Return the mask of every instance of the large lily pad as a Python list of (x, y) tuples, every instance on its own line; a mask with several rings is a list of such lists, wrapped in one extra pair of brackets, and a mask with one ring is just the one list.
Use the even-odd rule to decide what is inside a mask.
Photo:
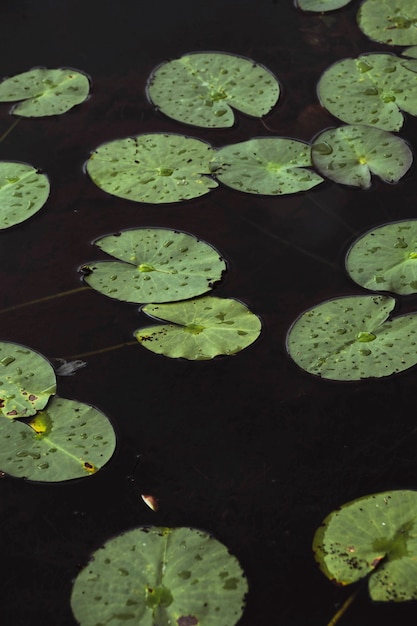
[(360, 55), (357, 59), (346, 59), (336, 62), (325, 71), (320, 79), (317, 89), (321, 104), (334, 116), (349, 124), (363, 124), (380, 128), (389, 131), (397, 131), (402, 127), (404, 120), (403, 111), (417, 116), (417, 73), (406, 68), (404, 60), (394, 55), (382, 53)]
[(49, 400), (56, 390), (56, 377), (52, 365), (41, 355), (25, 346), (9, 342), (0, 342), (0, 416), (11, 418), (29, 417), (45, 407)]
[(120, 626), (130, 623), (142, 626), (220, 626), (234, 626), (242, 615), (245, 595), (248, 588), (246, 579), (236, 558), (230, 554), (225, 546), (203, 531), (189, 528), (142, 527), (134, 529), (110, 540), (95, 552), (92, 560), (77, 576), (72, 591), (71, 606), (76, 619), (81, 626), (96, 626), (100, 624), (110, 624)]
[(417, 599), (417, 492), (409, 490), (394, 490), (365, 496), (345, 504), (326, 517), (314, 536), (313, 547), (316, 559), (325, 575), (339, 584), (346, 585), (353, 583), (369, 575), (368, 587), (371, 598), (375, 601), (404, 601)]
[(116, 140), (102, 145), (93, 152), (87, 163), (87, 171), (94, 183), (109, 194), (139, 202), (144, 202), (157, 204), (182, 201), (198, 197), (208, 193), (210, 189), (217, 187), (217, 183), (210, 177), (209, 162), (214, 153), (214, 149), (202, 140), (175, 134), (152, 133)]
[(70, 69), (55, 69), (35, 68), (31, 70), (6, 79), (0, 84), (0, 102), (20, 102), (12, 110), (13, 114), (25, 117), (37, 117), (55, 115), (64, 113), (85, 100), (89, 94), (90, 85), (87, 76), (81, 72)]
[(369, 38), (379, 42), (391, 45), (409, 46), (417, 43), (417, 8), (415, 0), (364, 0), (360, 7), (357, 17), (358, 24), (360, 28)]
[(85, 282), (105, 295), (124, 301), (138, 303), (178, 301), (197, 296), (210, 290), (221, 277), (226, 268), (226, 264), (217, 251), (212, 246), (186, 233), (158, 228), (143, 228), (123, 231), (115, 235), (103, 237), (95, 242), (98, 247), (120, 261), (100, 261), (82, 267), (86, 273)]
[(351, 0), (295, 0), (296, 7), (306, 12), (319, 12), (321, 13), (335, 10), (345, 6), (350, 3)]
[(139, 329), (135, 333), (137, 340), (145, 347), (153, 352), (174, 358), (183, 358), (191, 360), (204, 360), (211, 359), (219, 355), (232, 355), (247, 347), (257, 339), (261, 331), (261, 320), (243, 304), (237, 300), (206, 296), (201, 298), (175, 303), (171, 303), (159, 305), (149, 304), (142, 308), (143, 312), (160, 320), (171, 322), (170, 324), (152, 326)]
[(371, 173), (376, 174), (384, 181), (390, 183), (397, 182), (410, 168), (413, 158), (411, 150), (404, 140), (386, 131), (380, 129), (362, 125), (350, 125), (326, 130), (317, 137), (312, 145), (312, 157), (313, 163), (320, 173), (337, 183), (367, 188), (371, 187)]
[(254, 117), (261, 117), (267, 114), (277, 102), (280, 91), (278, 81), (270, 71), (250, 59), (230, 54), (215, 52), (188, 54), (160, 65), (151, 75), (148, 86), (148, 95), (151, 100), (164, 114), (178, 121), (205, 128), (221, 128), (234, 126), (233, 108)]
[(227, 146), (218, 150), (211, 163), (211, 168), (216, 177), (225, 185), (243, 192), (255, 194), (274, 195), (289, 194), (310, 189), (323, 181), (322, 177), (312, 170), (306, 169), (312, 165), (309, 144), (297, 140), (281, 138), (258, 138)]
[(116, 439), (112, 425), (105, 415), (93, 407), (83, 403), (54, 396), (45, 408), (36, 414), (29, 422), (0, 418), (0, 469), (11, 476), (22, 477), (35, 481), (45, 481), (50, 482), (65, 481), (91, 475), (103, 466), (111, 457), (115, 449)]
[(357, 380), (369, 377), (383, 377), (408, 369), (417, 363), (417, 314), (402, 315), (392, 319), (388, 319), (396, 301), (392, 297), (376, 296), (348, 296), (326, 301), (306, 311), (294, 322), (287, 335), (287, 348), (291, 357), (304, 370), (327, 379), (344, 381)]
[(33, 167), (27, 164), (14, 162), (6, 162), (4, 161), (0, 163), (0, 229), (5, 229), (24, 221), (37, 212), (45, 203), (49, 195), (50, 187), (48, 178)]

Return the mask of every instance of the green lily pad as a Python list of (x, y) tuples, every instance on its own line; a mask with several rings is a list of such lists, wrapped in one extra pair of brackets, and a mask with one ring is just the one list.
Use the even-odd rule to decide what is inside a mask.
[(11, 418), (30, 417), (46, 406), (50, 398), (56, 392), (56, 379), (55, 372), (51, 364), (41, 355), (25, 346), (9, 342), (0, 342), (0, 416)]
[(406, 68), (404, 59), (391, 54), (379, 53), (360, 55), (357, 59), (346, 59), (337, 62), (328, 68), (320, 78), (317, 89), (321, 104), (334, 116), (349, 124), (363, 124), (380, 128), (389, 131), (397, 131), (402, 127), (404, 120), (403, 111), (412, 115), (417, 115), (417, 73)]
[(93, 288), (108, 296), (124, 301), (135, 303), (166, 302), (188, 299), (209, 291), (221, 277), (227, 266), (218, 251), (208, 244), (191, 235), (182, 232), (157, 228), (142, 228), (123, 231), (115, 235), (103, 237), (95, 242), (98, 247), (121, 261), (99, 261), (93, 264), (83, 266), (82, 270), (86, 273), (85, 282)]
[(85, 100), (89, 96), (90, 84), (86, 75), (71, 69), (54, 69), (36, 68), (6, 79), (0, 84), (0, 102), (19, 102), (12, 110), (13, 114), (25, 117), (37, 117), (55, 115), (64, 113)]
[(365, 496), (345, 504), (327, 516), (315, 534), (313, 542), (313, 549), (321, 570), (328, 578), (342, 585), (349, 585), (369, 575), (368, 589), (373, 601), (393, 601), (397, 602), (417, 599), (417, 492), (409, 490), (395, 490)]
[(69, 480), (91, 475), (100, 469), (111, 457), (115, 449), (116, 439), (112, 425), (105, 415), (93, 407), (83, 403), (54, 396), (45, 408), (36, 414), (29, 422), (0, 418), (0, 469), (10, 475), (36, 481), (56, 482)]
[(388, 291), (398, 294), (405, 295), (417, 293), (417, 220), (408, 220), (389, 223), (371, 230), (355, 241), (346, 256), (346, 269), (352, 279), (357, 283), (367, 289), (379, 291)]
[(148, 94), (151, 101), (162, 112), (169, 117), (188, 124), (208, 128), (221, 128), (233, 126), (235, 120), (233, 109), (255, 117), (261, 117), (267, 114), (278, 101), (280, 91), (278, 81), (270, 71), (250, 59), (225, 53), (210, 52), (188, 54), (160, 65), (151, 75), (148, 85)]
[(128, 623), (144, 626), (220, 626), (234, 626), (241, 616), (248, 587), (247, 581), (237, 559), (229, 553), (225, 546), (204, 531), (188, 528), (140, 527), (129, 531), (108, 541), (94, 553), (91, 561), (78, 575), (74, 583), (71, 598), (71, 605), (75, 618), (81, 626), (96, 626), (100, 624), (124, 625)]
[(305, 12), (319, 12), (321, 13), (335, 10), (345, 6), (350, 3), (351, 0), (295, 0), (295, 6)]
[(307, 190), (321, 183), (324, 179), (313, 171), (308, 169), (312, 164), (309, 144), (297, 140), (281, 138), (258, 138), (226, 146), (218, 150), (211, 163), (211, 169), (218, 180), (230, 187), (246, 193), (270, 195), (277, 195), (294, 193)]
[(365, 0), (361, 5), (357, 15), (357, 19), (359, 27), (370, 39), (383, 43), (391, 45), (409, 46), (417, 43), (417, 8), (415, 0)]
[(37, 212), (45, 203), (49, 195), (50, 187), (48, 178), (33, 167), (27, 164), (14, 162), (6, 162), (4, 161), (0, 163), (0, 229), (5, 229), (24, 221)]
[(326, 301), (306, 311), (294, 322), (287, 335), (287, 349), (293, 360), (304, 370), (327, 379), (343, 381), (358, 380), (369, 377), (384, 377), (408, 369), (417, 363), (417, 314), (402, 315), (392, 319), (388, 319), (396, 301), (392, 297), (378, 296), (348, 296)]
[(317, 137), (312, 145), (312, 160), (314, 165), (320, 173), (335, 182), (369, 189), (371, 185), (371, 173), (376, 174), (384, 181), (390, 183), (397, 182), (409, 169), (413, 161), (412, 151), (404, 140), (386, 131), (372, 127), (360, 125), (351, 125), (326, 130)]
[(108, 193), (137, 202), (144, 202), (157, 204), (182, 201), (202, 196), (218, 185), (210, 176), (209, 162), (214, 153), (214, 149), (202, 140), (175, 134), (152, 133), (116, 140), (102, 145), (93, 152), (87, 163), (87, 171), (94, 183)]
[(237, 300), (206, 296), (201, 298), (175, 303), (170, 303), (159, 305), (149, 304), (141, 308), (143, 312), (159, 320), (171, 322), (170, 324), (151, 326), (139, 329), (135, 333), (136, 339), (145, 347), (153, 352), (173, 358), (183, 358), (191, 360), (204, 360), (211, 359), (219, 355), (232, 355), (247, 347), (257, 339), (261, 331), (261, 320), (243, 304)]
[(402, 55), (402, 56), (406, 57), (406, 59), (403, 63), (404, 66), (408, 69), (412, 71), (417, 72), (417, 44), (416, 46), (412, 46), (403, 50)]

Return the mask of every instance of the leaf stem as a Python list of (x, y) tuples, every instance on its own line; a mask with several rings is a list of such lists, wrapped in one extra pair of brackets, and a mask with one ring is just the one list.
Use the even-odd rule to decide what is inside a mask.
[(328, 626), (335, 626), (353, 602), (357, 596), (360, 590), (361, 589), (358, 589), (352, 593), (346, 600), (327, 625)]
[(18, 118), (18, 119), (14, 121), (11, 125), (0, 137), (0, 143), (4, 141), (7, 137), (17, 125), (21, 120), (23, 118)]
[(92, 356), (115, 350), (128, 346), (138, 345), (138, 340), (133, 340), (135, 341), (126, 342), (112, 346), (107, 347), (95, 350), (74, 355), (66, 356), (62, 357), (66, 360), (74, 360)]
[(23, 303), (16, 305), (11, 306), (0, 310), (0, 314), (5, 313), (36, 304), (41, 303), (62, 297), (83, 291), (89, 290), (90, 288), (86, 286), (78, 287), (78, 288), (62, 292), (36, 299)]

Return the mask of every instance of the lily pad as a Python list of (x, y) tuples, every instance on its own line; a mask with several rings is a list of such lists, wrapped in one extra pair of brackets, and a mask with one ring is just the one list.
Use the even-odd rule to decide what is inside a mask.
[(103, 237), (95, 242), (98, 247), (120, 261), (99, 261), (93, 264), (83, 266), (86, 283), (103, 294), (124, 301), (138, 303), (178, 301), (194, 297), (210, 290), (221, 277), (226, 268), (224, 261), (213, 247), (191, 235), (182, 232), (157, 228), (139, 228), (141, 229), (126, 230), (114, 235)]
[(287, 335), (287, 348), (290, 355), (297, 365), (308, 372), (327, 379), (343, 381), (357, 380), (370, 377), (381, 378), (408, 369), (417, 363), (417, 314), (402, 315), (392, 319), (388, 318), (395, 305), (395, 300), (387, 296), (348, 296), (326, 301), (306, 311), (294, 322)]
[(383, 43), (391, 45), (408, 46), (417, 44), (417, 8), (415, 0), (365, 0), (361, 5), (357, 17), (358, 25), (363, 32), (371, 39)]
[(49, 195), (50, 187), (48, 178), (33, 167), (27, 164), (14, 162), (6, 162), (4, 161), (0, 163), (0, 229), (5, 229), (24, 221), (37, 212), (45, 203)]
[(90, 84), (86, 75), (78, 71), (70, 69), (55, 69), (35, 68), (31, 70), (6, 79), (0, 84), (0, 102), (19, 102), (12, 110), (13, 114), (25, 117), (38, 117), (62, 114), (84, 101), (89, 96)]
[(336, 62), (325, 71), (319, 81), (317, 89), (321, 104), (334, 116), (349, 124), (363, 124), (380, 128), (389, 131), (397, 131), (402, 127), (404, 120), (403, 111), (412, 115), (417, 115), (417, 74), (405, 67), (405, 60), (391, 54), (379, 53), (363, 54), (355, 59), (346, 59)]
[(144, 202), (157, 204), (182, 201), (202, 196), (218, 185), (210, 176), (209, 162), (215, 151), (209, 144), (201, 140), (176, 134), (151, 133), (117, 140), (102, 145), (93, 152), (86, 166), (88, 173), (95, 184), (108, 193), (137, 202)]
[(0, 342), (0, 416), (7, 418), (12, 418), (28, 417), (34, 415), (46, 406), (50, 398), (56, 392), (56, 377), (52, 365), (41, 355), (25, 346), (9, 342)]
[(345, 504), (327, 516), (315, 534), (313, 544), (315, 557), (323, 573), (330, 579), (342, 585), (349, 585), (369, 575), (368, 589), (373, 601), (393, 601), (397, 602), (417, 599), (417, 492), (410, 490), (395, 490), (365, 496)]
[(312, 157), (313, 163), (320, 173), (335, 182), (365, 188), (371, 187), (371, 173), (377, 175), (385, 182), (392, 183), (397, 182), (409, 169), (413, 161), (412, 151), (404, 140), (386, 131), (372, 127), (360, 125), (350, 125), (326, 130), (317, 137), (312, 145)]
[(255, 117), (261, 117), (267, 114), (278, 101), (280, 90), (277, 79), (270, 71), (250, 59), (236, 55), (217, 52), (188, 54), (160, 65), (151, 75), (148, 85), (148, 94), (151, 101), (167, 116), (184, 123), (207, 128), (221, 128), (233, 126), (235, 119), (233, 109)]
[(294, 193), (307, 190), (320, 184), (324, 179), (315, 172), (306, 168), (312, 165), (309, 144), (297, 140), (282, 138), (258, 138), (226, 146), (218, 150), (211, 163), (211, 169), (218, 180), (230, 187), (246, 193), (270, 195), (278, 195)]
[(171, 322), (170, 324), (151, 326), (139, 329), (135, 333), (136, 339), (150, 351), (173, 358), (183, 358), (191, 360), (204, 360), (211, 359), (219, 355), (232, 355), (247, 347), (257, 339), (261, 331), (261, 320), (243, 304), (236, 300), (207, 296), (201, 298), (175, 303), (171, 303), (159, 305), (149, 304), (142, 308), (143, 312), (159, 320)]
[(389, 223), (371, 230), (355, 241), (346, 256), (346, 268), (351, 278), (357, 283), (367, 289), (379, 291), (387, 291), (403, 295), (417, 293), (417, 220), (408, 220)]
[(295, 6), (305, 12), (319, 12), (321, 13), (335, 10), (345, 6), (350, 3), (351, 0), (295, 0)]
[(142, 626), (220, 626), (234, 626), (242, 615), (245, 595), (248, 589), (247, 581), (237, 559), (229, 553), (225, 546), (204, 531), (188, 528), (140, 527), (129, 531), (108, 541), (93, 554), (93, 559), (78, 575), (74, 583), (71, 598), (71, 605), (75, 618), (81, 626), (93, 626), (110, 623), (114, 626), (124, 626), (128, 622)]
[(406, 57), (406, 59), (403, 63), (404, 66), (412, 71), (417, 72), (417, 44), (416, 46), (412, 46), (403, 50), (402, 55), (402, 56)]
[(100, 469), (111, 457), (115, 449), (116, 439), (112, 425), (105, 415), (92, 406), (79, 402), (55, 396), (51, 398), (46, 408), (38, 412), (30, 421), (10, 420), (0, 417), (0, 469), (10, 475), (36, 481), (56, 482), (69, 480), (91, 475)]

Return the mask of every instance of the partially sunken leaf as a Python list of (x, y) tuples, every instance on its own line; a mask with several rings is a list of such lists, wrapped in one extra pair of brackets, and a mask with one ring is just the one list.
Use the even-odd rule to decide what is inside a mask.
[(12, 109), (13, 114), (25, 117), (37, 117), (55, 115), (64, 113), (85, 100), (89, 94), (90, 84), (86, 75), (71, 69), (54, 69), (36, 68), (6, 79), (0, 84), (0, 102), (21, 102)]
[(257, 339), (261, 331), (261, 323), (258, 317), (254, 314), (243, 304), (236, 300), (206, 296), (201, 298), (182, 302), (159, 305), (149, 304), (142, 308), (143, 312), (160, 320), (170, 322), (170, 324), (151, 326), (139, 329), (135, 333), (137, 340), (150, 351), (174, 358), (183, 358), (191, 360), (204, 360), (211, 359), (219, 355), (232, 355), (247, 347)]
[(321, 570), (328, 578), (342, 585), (351, 584), (369, 575), (368, 589), (373, 601), (393, 601), (397, 602), (417, 599), (417, 492), (409, 490), (394, 490), (365, 496), (345, 504), (326, 517), (314, 536), (313, 549)]
[(295, 0), (296, 7), (306, 12), (323, 12), (332, 11), (340, 8), (349, 4), (350, 0)]
[(45, 408), (36, 414), (30, 421), (8, 420), (0, 417), (0, 469), (10, 475), (35, 481), (58, 482), (88, 476), (99, 470), (111, 457), (114, 451), (116, 442), (115, 435), (112, 425), (105, 415), (93, 407), (83, 403), (54, 396)]
[(411, 150), (404, 140), (386, 131), (373, 127), (358, 125), (354, 126), (350, 125), (326, 130), (317, 137), (312, 145), (312, 158), (314, 166), (325, 176), (335, 182), (365, 188), (369, 188), (371, 184), (371, 173), (376, 174), (384, 181), (390, 183), (397, 182), (409, 169), (413, 159)]
[(221, 277), (227, 266), (224, 261), (213, 247), (191, 235), (181, 232), (157, 228), (141, 228), (126, 231), (99, 239), (96, 243), (102, 250), (121, 261), (101, 261), (83, 266), (86, 283), (103, 294), (120, 300), (134, 303), (167, 302), (188, 299), (209, 291)]
[(94, 183), (108, 193), (137, 202), (144, 202), (157, 204), (182, 201), (198, 197), (208, 193), (210, 189), (217, 187), (217, 183), (207, 175), (210, 174), (209, 162), (214, 153), (214, 149), (204, 141), (176, 134), (153, 133), (113, 141), (102, 145), (93, 153), (87, 163), (87, 171)]
[(108, 541), (93, 554), (93, 559), (78, 575), (74, 583), (71, 598), (71, 605), (75, 618), (81, 626), (93, 626), (110, 623), (114, 626), (124, 626), (128, 623), (146, 626), (234, 626), (241, 616), (248, 587), (247, 581), (237, 559), (229, 553), (225, 546), (204, 531), (188, 528), (141, 527), (131, 530)]
[(346, 268), (351, 278), (357, 283), (367, 289), (378, 291), (387, 291), (403, 295), (417, 293), (417, 220), (410, 220), (390, 223), (371, 230), (354, 242), (347, 254), (346, 261)]
[(313, 171), (305, 168), (312, 166), (311, 159), (310, 146), (302, 141), (282, 138), (259, 138), (227, 146), (218, 150), (211, 163), (211, 169), (214, 175), (225, 185), (243, 192), (255, 194), (274, 195), (289, 194), (310, 189), (323, 181), (322, 177)]
[(164, 114), (178, 121), (206, 128), (221, 128), (233, 126), (235, 117), (232, 108), (255, 117), (261, 117), (267, 114), (277, 102), (280, 90), (279, 85), (274, 75), (262, 66), (249, 59), (235, 55), (215, 52), (208, 53), (193, 53), (160, 65), (151, 75), (148, 86), (148, 93), (151, 100)]
[(56, 390), (56, 377), (52, 365), (43, 357), (25, 346), (9, 342), (0, 342), (0, 416), (11, 418), (27, 417), (35, 415), (37, 411), (44, 408)]
[(389, 131), (397, 131), (402, 127), (404, 119), (401, 110), (417, 116), (417, 73), (405, 68), (405, 60), (390, 54), (375, 53), (362, 55), (355, 59), (346, 59), (337, 62), (328, 68), (321, 77), (317, 89), (319, 98), (322, 105), (334, 116), (349, 124), (363, 124), (377, 127)]
[(45, 203), (49, 195), (50, 189), (48, 178), (33, 167), (24, 163), (8, 162), (3, 162), (0, 162), (0, 229), (5, 229), (22, 222), (29, 218), (41, 208)]
[(359, 27), (370, 39), (391, 45), (409, 46), (417, 43), (417, 9), (415, 0), (365, 0), (361, 5), (357, 15), (357, 19)]
[(383, 377), (408, 369), (417, 363), (417, 314), (401, 315), (387, 322), (388, 317), (396, 302), (392, 297), (376, 296), (349, 296), (326, 301), (306, 311), (298, 318), (290, 329), (287, 336), (287, 348), (290, 355), (299, 366), (310, 373), (328, 379), (344, 381), (357, 380), (369, 377)]

